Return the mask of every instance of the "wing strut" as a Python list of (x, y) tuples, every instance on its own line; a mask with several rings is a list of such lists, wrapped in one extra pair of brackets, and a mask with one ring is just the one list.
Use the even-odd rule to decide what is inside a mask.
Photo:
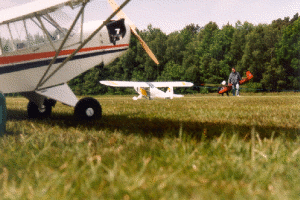
[(38, 87), (40, 87), (46, 83), (55, 73), (59, 70), (70, 60), (75, 56), (75, 54), (79, 52), (81, 48), (82, 48), (98, 33), (103, 27), (107, 25), (114, 16), (124, 7), (130, 2), (130, 0), (126, 0), (123, 4), (108, 17), (102, 24), (102, 25), (97, 28), (88, 38), (84, 40), (80, 46), (69, 56), (50, 74), (47, 78), (40, 83)]
[(36, 15), (36, 17), (41, 25), (42, 29), (46, 35), (48, 40), (49, 40), (50, 43), (55, 52), (57, 53), (59, 51), (56, 50), (51, 38), (49, 33), (45, 27), (40, 17), (41, 16)]
[[(51, 61), (47, 69), (37, 85), (35, 89), (36, 91), (41, 85), (43, 84), (41, 84), (45, 77), (49, 71), (52, 65), (53, 65), (62, 49), (68, 38), (76, 24), (81, 14), (82, 14), (87, 3), (84, 3), (82, 7), (77, 15), (70, 28), (61, 44), (54, 57)], [(44, 85), (44, 82), (43, 83)]]

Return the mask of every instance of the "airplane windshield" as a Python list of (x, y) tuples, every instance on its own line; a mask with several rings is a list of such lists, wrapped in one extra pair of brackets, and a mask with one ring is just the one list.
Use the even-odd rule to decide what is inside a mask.
[[(37, 17), (30, 18), (22, 20), (7, 24), (0, 25), (0, 40), (1, 50), (0, 55), (6, 53), (20, 50), (25, 49), (37, 47), (43, 44), (51, 42), (49, 40), (53, 42), (58, 41), (62, 41), (68, 30), (73, 21), (72, 17), (71, 17), (61, 10), (57, 10), (57, 11)], [(77, 23), (69, 37), (71, 37), (77, 32), (80, 27), (79, 21)]]
[(148, 84), (150, 88), (155, 88), (155, 87), (152, 83), (148, 82), (146, 83)]

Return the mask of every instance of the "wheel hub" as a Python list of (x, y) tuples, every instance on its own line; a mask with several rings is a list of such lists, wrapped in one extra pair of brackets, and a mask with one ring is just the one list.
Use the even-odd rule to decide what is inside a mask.
[(92, 117), (94, 114), (94, 109), (93, 108), (89, 108), (86, 110), (86, 114), (88, 117)]
[(43, 105), (42, 106), (38, 108), (38, 109), (40, 113), (44, 113), (46, 111), (46, 107), (47, 106)]

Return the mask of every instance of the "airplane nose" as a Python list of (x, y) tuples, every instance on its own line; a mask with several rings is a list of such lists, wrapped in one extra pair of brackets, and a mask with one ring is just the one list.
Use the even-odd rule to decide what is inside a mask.
[(117, 41), (118, 41), (124, 37), (126, 33), (125, 20), (123, 19), (119, 19), (121, 20), (113, 21), (111, 22), (106, 25), (108, 31), (110, 42), (114, 44), (115, 46), (116, 42)]

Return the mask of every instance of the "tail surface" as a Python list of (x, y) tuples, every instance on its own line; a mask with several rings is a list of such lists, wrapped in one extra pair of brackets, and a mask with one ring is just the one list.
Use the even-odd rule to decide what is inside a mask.
[(239, 81), (240, 86), (241, 85), (247, 82), (253, 78), (253, 76), (250, 71), (247, 71), (246, 74), (247, 78), (245, 78)]

